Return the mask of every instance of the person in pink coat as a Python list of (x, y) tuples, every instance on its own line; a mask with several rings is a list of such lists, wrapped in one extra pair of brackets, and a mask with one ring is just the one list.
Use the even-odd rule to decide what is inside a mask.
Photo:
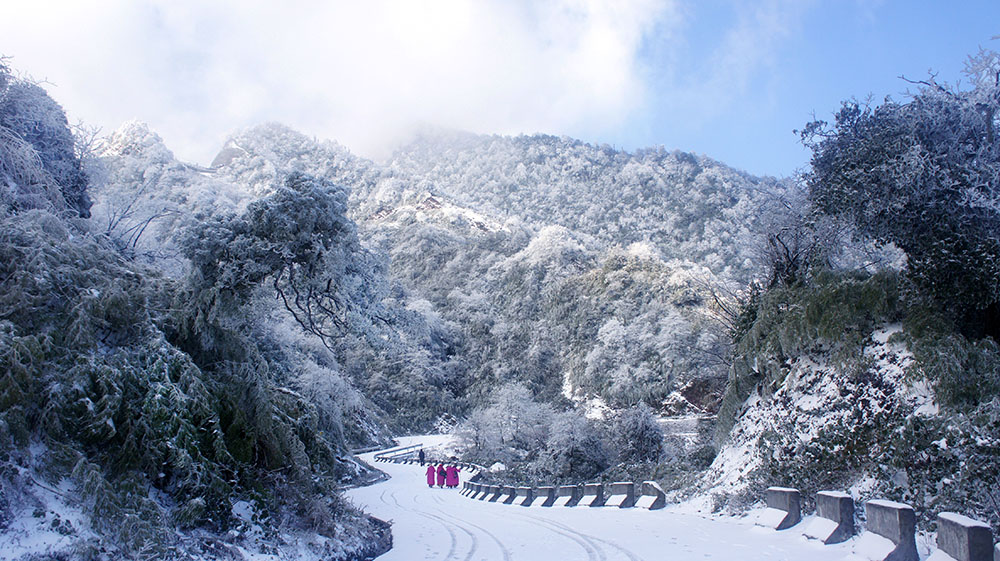
[(453, 465), (449, 465), (446, 469), (446, 483), (447, 487), (452, 488), (458, 487), (459, 483), (459, 475), (460, 469)]
[(445, 486), (446, 474), (446, 469), (443, 463), (437, 467), (437, 485), (441, 487)]
[(434, 487), (436, 476), (436, 468), (433, 464), (429, 464), (427, 468), (426, 473), (426, 478), (428, 486), (432, 488)]

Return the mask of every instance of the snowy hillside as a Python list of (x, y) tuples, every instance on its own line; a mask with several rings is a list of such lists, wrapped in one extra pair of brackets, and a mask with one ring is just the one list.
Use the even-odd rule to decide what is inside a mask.
[[(752, 274), (755, 245), (732, 241), (749, 238), (762, 208), (771, 206), (784, 187), (773, 181), (751, 178), (706, 159), (660, 152), (630, 154), (545, 136), (512, 138), (434, 133), (407, 144), (385, 165), (358, 159), (330, 143), (319, 143), (273, 124), (239, 133), (219, 155), (216, 177), (260, 186), (281, 169), (307, 171), (351, 187), (351, 215), (357, 220), (365, 245), (387, 258), (391, 279), (427, 303), (444, 322), (455, 356), (461, 358), (459, 379), (450, 374), (451, 386), (470, 389), (474, 402), (483, 400), (485, 389), (504, 379), (523, 380), (549, 399), (558, 399), (568, 386), (581, 399), (597, 397), (625, 407), (642, 399), (659, 408), (666, 396), (693, 378), (723, 379), (724, 367), (708, 355), (722, 356), (722, 328), (711, 321), (711, 287)], [(635, 350), (598, 338), (598, 329), (614, 321), (635, 333), (658, 324)], [(613, 375), (587, 366), (587, 358), (628, 364)], [(706, 350), (694, 358), (676, 358), (681, 350), (701, 346)], [(546, 335), (543, 340), (527, 341), (522, 336), (529, 332)], [(702, 405), (715, 409), (710, 397)]]
[(596, 238), (605, 244), (626, 246), (635, 242), (650, 242), (668, 259), (679, 259), (702, 264), (721, 277), (745, 280), (758, 272), (752, 248), (742, 243), (754, 230), (760, 208), (785, 187), (774, 179), (752, 177), (705, 157), (656, 149), (628, 153), (605, 146), (594, 146), (571, 139), (540, 135), (512, 137), (474, 135), (430, 130), (394, 154), (387, 167), (395, 173), (414, 177), (416, 187), (453, 198), (458, 203), (495, 216), (516, 219), (539, 226), (558, 225)]
[[(869, 362), (864, 378), (846, 375), (836, 367), (832, 353), (820, 351), (805, 353), (789, 360), (786, 378), (773, 393), (755, 392), (745, 403), (737, 422), (715, 461), (704, 477), (709, 492), (728, 494), (759, 494), (762, 487), (807, 479), (810, 484), (836, 488), (848, 485), (856, 496), (885, 491), (885, 482), (906, 476), (863, 464), (865, 452), (850, 449), (863, 443), (863, 433), (877, 430), (890, 419), (936, 415), (939, 411), (927, 382), (908, 378), (907, 371), (914, 361), (901, 336), (901, 326), (893, 325), (874, 331), (862, 350)], [(815, 455), (822, 448), (842, 455), (835, 471), (823, 473), (820, 466), (811, 465), (818, 473), (797, 473), (788, 469), (796, 457)], [(866, 450), (868, 455), (877, 456), (878, 450)]]
[(927, 524), (938, 511), (953, 511), (993, 522), (997, 520), (992, 484), (998, 472), (997, 401), (993, 396), (998, 352), (993, 342), (968, 340), (953, 331), (941, 315), (931, 312), (900, 289), (900, 274), (887, 272), (869, 277), (847, 274), (823, 274), (806, 286), (774, 289), (755, 303), (755, 318), (737, 336), (734, 373), (720, 414), (719, 453), (696, 487), (686, 491), (715, 508), (742, 509), (759, 501), (764, 488), (775, 485), (799, 488), (806, 498), (821, 490), (847, 491), (859, 502), (883, 496), (912, 506)]

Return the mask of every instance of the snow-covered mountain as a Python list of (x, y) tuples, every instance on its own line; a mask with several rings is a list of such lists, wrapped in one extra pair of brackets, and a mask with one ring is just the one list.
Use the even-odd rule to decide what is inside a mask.
[[(197, 192), (209, 186), (214, 197), (172, 196), (189, 203), (187, 215), (211, 214), (272, 193), (280, 178), (297, 172), (313, 175), (350, 190), (347, 211), (373, 264), (365, 281), (376, 283), (394, 342), (387, 347), (369, 347), (377, 328), (335, 351), (340, 369), (399, 426), (428, 426), (442, 414), (460, 414), (487, 402), (496, 387), (512, 380), (526, 385), (536, 397), (564, 408), (574, 404), (596, 415), (644, 402), (667, 414), (712, 414), (721, 406), (720, 453), (701, 489), (704, 493), (734, 497), (757, 497), (760, 485), (774, 483), (787, 465), (802, 465), (789, 484), (850, 486), (878, 480), (878, 488), (907, 499), (910, 486), (887, 487), (900, 469), (884, 467), (898, 460), (857, 461), (855, 469), (828, 480), (805, 475), (818, 464), (801, 461), (803, 451), (822, 456), (841, 445), (834, 432), (864, 431), (873, 421), (856, 404), (877, 396), (885, 403), (870, 407), (906, 424), (929, 417), (908, 397), (922, 385), (878, 362), (845, 369), (841, 335), (872, 337), (900, 318), (887, 316), (854, 328), (832, 329), (828, 342), (796, 323), (802, 347), (791, 347), (786, 332), (759, 322), (748, 333), (724, 322), (729, 288), (766, 275), (765, 231), (795, 231), (787, 217), (790, 184), (748, 176), (703, 157), (659, 150), (627, 153), (563, 138), (486, 136), (428, 131), (381, 163), (358, 158), (332, 142), (315, 140), (272, 123), (233, 135), (209, 171), (173, 164)], [(844, 312), (870, 296), (863, 292), (816, 308)], [(112, 150), (104, 161), (113, 169), (122, 165)], [(907, 362), (897, 347), (882, 354)], [(744, 348), (748, 340), (775, 342)], [(867, 447), (875, 435), (855, 441)]]
[[(681, 153), (655, 150), (632, 154), (547, 136), (512, 138), (429, 131), (397, 151), (389, 161), (380, 164), (355, 157), (332, 143), (315, 141), (278, 125), (266, 125), (235, 134), (217, 158), (213, 175), (260, 193), (280, 174), (300, 170), (350, 187), (350, 215), (357, 221), (364, 244), (387, 259), (391, 277), (444, 321), (454, 356), (461, 357), (448, 382), (478, 401), (499, 380), (522, 380), (548, 399), (601, 399), (623, 407), (642, 399), (660, 408), (668, 395), (695, 378), (725, 379), (724, 365), (710, 357), (724, 355), (721, 326), (711, 321), (712, 289), (719, 284), (748, 278), (757, 271), (753, 244), (747, 243), (762, 212), (786, 186), (773, 180), (750, 177), (708, 159)], [(715, 409), (712, 397), (703, 395), (697, 408)], [(611, 369), (598, 366), (600, 362), (622, 364)]]

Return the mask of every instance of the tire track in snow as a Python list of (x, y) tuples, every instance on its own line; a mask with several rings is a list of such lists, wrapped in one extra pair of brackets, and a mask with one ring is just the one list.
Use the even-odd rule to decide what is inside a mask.
[[(470, 536), (473, 542), (473, 546), (463, 561), (471, 561), (472, 557), (478, 549), (478, 540), (473, 533), (456, 522), (451, 522), (442, 517), (431, 514), (415, 508), (408, 508), (401, 505), (395, 491), (391, 491), (390, 497), (397, 507), (401, 510), (413, 513), (428, 519), (435, 521), (448, 531), (451, 541), (451, 545), (445, 559), (457, 559), (454, 552), (457, 548), (457, 536), (452, 528), (457, 527)], [(564, 526), (560, 529), (552, 526), (559, 524), (543, 525), (548, 531), (562, 536), (578, 544), (586, 553), (588, 561), (608, 561), (604, 551), (582, 534)], [(512, 556), (510, 551), (499, 538), (482, 527), (462, 521), (463, 524), (468, 524), (489, 536), (500, 548), (504, 561), (512, 561)], [(517, 515), (521, 518), (545, 522), (551, 522), (545, 519), (532, 516)], [(413, 495), (409, 497), (417, 508), (421, 504), (419, 495)], [(452, 520), (460, 520), (455, 517), (447, 514), (439, 508), (438, 512)], [(431, 499), (443, 505), (444, 501), (436, 495)]]
[(548, 525), (551, 527), (557, 527), (565, 531), (573, 533), (592, 543), (597, 542), (610, 546), (624, 554), (630, 561), (642, 561), (644, 560), (630, 551), (614, 542), (579, 532), (572, 528), (564, 524), (540, 517), (528, 515), (521, 515), (525, 517), (531, 518)]
[(567, 538), (573, 541), (582, 547), (585, 551), (589, 561), (607, 561), (607, 557), (602, 549), (598, 547), (591, 541), (581, 534), (565, 527), (560, 528), (559, 525), (550, 523), (548, 519), (533, 516), (519, 515), (515, 515), (523, 519), (528, 519), (540, 522), (550, 531)]
[[(478, 530), (489, 537), (496, 543), (500, 550), (504, 561), (511, 561), (512, 557), (509, 549), (505, 546), (503, 542), (496, 537), (493, 533), (482, 527), (472, 523), (463, 522), (469, 526)], [(439, 509), (439, 513), (446, 518), (449, 518), (453, 520), (458, 520), (457, 518), (444, 512)]]
[(402, 506), (399, 502), (395, 491), (390, 492), (390, 497), (397, 508), (399, 508), (402, 510), (410, 510), (403, 507)]
[(624, 554), (630, 561), (645, 561), (632, 552), (614, 542), (600, 538), (592, 537), (592, 539), (598, 542), (603, 543), (612, 547), (618, 550)]
[(478, 539), (472, 531), (457, 522), (450, 522), (438, 515), (427, 513), (419, 513), (423, 516), (434, 519), (444, 524), (454, 524), (454, 526), (461, 530), (471, 538), (471, 547), (464, 560), (465, 561), (470, 561), (478, 549)]
[[(415, 510), (414, 512), (422, 516), (436, 520), (443, 525), (450, 526), (457, 528), (468, 535), (471, 541), (471, 548), (463, 561), (471, 561), (471, 558), (478, 549), (478, 539), (473, 532), (458, 522), (451, 522), (437, 515), (425, 511)], [(432, 497), (439, 504), (445, 503), (437, 494)], [(419, 495), (413, 495), (414, 504), (420, 505)]]
[[(437, 522), (448, 532), (450, 539), (450, 546), (448, 552), (444, 559), (458, 559), (455, 555), (457, 547), (457, 537), (452, 527), (453, 525), (442, 519), (420, 510), (403, 507), (398, 500), (393, 492), (391, 496), (398, 507), (402, 510), (407, 511)], [(413, 500), (415, 504), (419, 504), (417, 496), (412, 496)]]
[[(448, 532), (450, 540), (449, 550), (443, 559), (450, 561), (471, 561), (480, 550), (476, 531), (480, 532), (498, 545), (503, 561), (512, 561), (513, 557), (511, 550), (493, 533), (482, 527), (463, 520), (444, 511), (441, 507), (448, 507), (447, 503), (440, 494), (430, 495), (425, 499), (419, 495), (406, 495), (402, 498), (408, 502), (412, 501), (413, 507), (404, 507), (401, 503), (396, 490), (391, 490), (388, 497), (397, 508), (435, 522)], [(540, 517), (528, 515), (516, 515), (520, 518), (530, 521), (535, 527), (563, 537), (580, 546), (585, 552), (587, 561), (608, 561), (608, 554), (598, 542), (611, 546), (620, 551), (631, 561), (643, 561), (617, 544), (578, 532), (567, 526)], [(460, 559), (457, 551), (459, 547), (456, 529), (469, 536), (472, 543), (469, 551)], [(423, 505), (428, 502), (434, 503), (438, 515), (423, 510)], [(383, 503), (390, 504), (386, 497), (386, 491), (382, 491), (380, 498)]]

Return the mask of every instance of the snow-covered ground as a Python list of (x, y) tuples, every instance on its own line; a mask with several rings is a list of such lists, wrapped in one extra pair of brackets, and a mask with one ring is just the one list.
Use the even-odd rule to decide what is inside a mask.
[[(370, 514), (393, 523), (394, 549), (378, 559), (382, 561), (452, 560), (463, 561), (575, 559), (597, 561), (649, 561), (667, 559), (674, 561), (717, 559), (749, 561), (759, 560), (818, 561), (842, 559), (851, 553), (852, 542), (828, 546), (806, 539), (799, 533), (809, 522), (808, 518), (794, 528), (780, 532), (752, 525), (752, 518), (710, 517), (696, 513), (691, 507), (678, 506), (656, 511), (611, 508), (516, 506), (479, 501), (460, 495), (459, 491), (427, 487), (421, 466), (381, 463), (376, 465), (391, 476), (389, 480), (372, 486), (349, 491), (347, 496)], [(440, 444), (440, 437), (413, 437), (399, 440), (404, 445), (420, 442), (429, 445)], [(374, 456), (372, 452), (361, 457), (371, 464)]]

